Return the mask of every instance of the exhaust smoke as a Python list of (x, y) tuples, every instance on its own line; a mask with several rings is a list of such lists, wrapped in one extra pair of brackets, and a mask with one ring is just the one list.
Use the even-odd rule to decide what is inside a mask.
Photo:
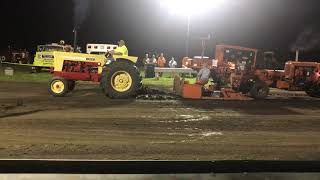
[(89, 0), (73, 0), (74, 4), (74, 27), (79, 27), (84, 21), (88, 15), (89, 4)]
[(89, 0), (73, 0), (74, 4), (74, 27), (73, 31), (74, 35), (74, 40), (73, 44), (75, 52), (77, 49), (77, 41), (78, 31), (80, 27), (80, 26), (84, 21), (88, 15), (89, 5)]
[(320, 45), (320, 33), (316, 32), (313, 28), (309, 27), (305, 29), (304, 30), (304, 31), (299, 34), (295, 42), (291, 47), (291, 51), (294, 52), (298, 50), (299, 51), (308, 51), (312, 50)]

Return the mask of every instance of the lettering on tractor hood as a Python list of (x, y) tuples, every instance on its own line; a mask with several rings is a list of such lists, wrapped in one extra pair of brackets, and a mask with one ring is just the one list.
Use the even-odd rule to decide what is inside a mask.
[(41, 53), (38, 57), (38, 58), (49, 59), (54, 59), (54, 56), (52, 55), (43, 55), (45, 54), (41, 55)]
[(95, 58), (91, 57), (86, 57), (88, 58), (83, 57), (69, 56), (63, 56), (64, 59), (71, 59), (75, 60), (90, 61), (95, 61)]
[(68, 59), (79, 60), (85, 60), (87, 59), (83, 57), (69, 56), (63, 56), (64, 59)]
[(95, 58), (86, 58), (87, 61), (95, 61)]

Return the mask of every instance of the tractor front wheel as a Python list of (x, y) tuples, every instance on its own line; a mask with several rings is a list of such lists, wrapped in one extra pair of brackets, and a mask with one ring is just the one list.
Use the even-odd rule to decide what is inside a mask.
[(139, 72), (136, 67), (132, 64), (127, 62), (123, 62), (117, 61), (118, 62), (113, 62), (110, 66), (110, 71), (102, 74), (105, 74), (102, 78), (101, 83), (102, 88), (105, 94), (111, 98), (119, 99), (123, 99), (131, 97), (135, 95), (139, 87), (140, 81)]
[(69, 89), (69, 85), (68, 80), (65, 79), (60, 77), (53, 77), (51, 81), (49, 82), (49, 86), (48, 90), (51, 95), (55, 97), (62, 97), (66, 95), (68, 93)]
[(307, 82), (305, 88), (306, 95), (307, 94), (311, 97), (313, 97), (320, 98), (320, 83), (312, 82)]

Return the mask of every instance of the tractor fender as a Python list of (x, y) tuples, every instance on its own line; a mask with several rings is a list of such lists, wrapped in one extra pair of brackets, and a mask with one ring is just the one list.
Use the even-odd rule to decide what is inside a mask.
[(117, 58), (117, 60), (116, 58), (114, 62), (111, 63), (118, 62), (125, 62), (131, 64), (135, 66), (136, 63), (128, 59), (122, 58)]
[(133, 66), (139, 71), (136, 65), (137, 64), (132, 61), (127, 59), (122, 58), (112, 59), (111, 58), (107, 60), (106, 65), (105, 63), (103, 70), (104, 68), (105, 73), (106, 72), (110, 71), (110, 68), (113, 63), (122, 62), (130, 64)]

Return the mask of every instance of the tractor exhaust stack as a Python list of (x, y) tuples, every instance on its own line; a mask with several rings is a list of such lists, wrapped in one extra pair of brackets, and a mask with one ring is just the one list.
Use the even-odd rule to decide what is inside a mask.
[(78, 31), (77, 27), (74, 27), (73, 31), (74, 35), (74, 41), (73, 43), (74, 51), (78, 50), (77, 49), (77, 32), (78, 34), (77, 30)]

